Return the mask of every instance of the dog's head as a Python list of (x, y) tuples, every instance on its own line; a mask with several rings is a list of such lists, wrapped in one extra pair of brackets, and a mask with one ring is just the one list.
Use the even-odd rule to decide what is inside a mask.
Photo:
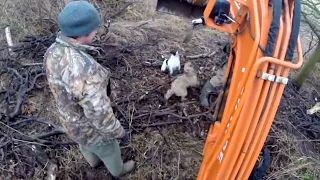
[(195, 67), (193, 63), (189, 61), (190, 62), (186, 62), (184, 65), (184, 73), (188, 75), (192, 75), (196, 74), (196, 70)]

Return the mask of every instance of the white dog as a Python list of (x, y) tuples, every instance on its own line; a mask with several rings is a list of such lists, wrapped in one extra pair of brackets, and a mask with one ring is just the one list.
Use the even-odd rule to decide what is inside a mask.
[(170, 74), (171, 75), (172, 75), (179, 72), (180, 70), (180, 55), (178, 51), (174, 54), (172, 54), (171, 53), (170, 58), (165, 58), (164, 56), (162, 57), (166, 59), (164, 60), (162, 65), (161, 67), (161, 71), (164, 71), (162, 72), (169, 70)]

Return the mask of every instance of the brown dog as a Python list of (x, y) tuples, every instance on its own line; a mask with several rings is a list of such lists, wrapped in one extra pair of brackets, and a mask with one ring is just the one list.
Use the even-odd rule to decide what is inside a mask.
[(199, 85), (199, 82), (197, 77), (197, 73), (195, 69), (193, 64), (191, 62), (187, 62), (184, 66), (184, 74), (183, 74), (176, 79), (171, 83), (171, 89), (169, 89), (165, 95), (165, 99), (168, 100), (174, 93), (176, 96), (180, 96), (182, 100), (185, 100), (188, 93), (187, 90), (188, 87), (194, 87)]

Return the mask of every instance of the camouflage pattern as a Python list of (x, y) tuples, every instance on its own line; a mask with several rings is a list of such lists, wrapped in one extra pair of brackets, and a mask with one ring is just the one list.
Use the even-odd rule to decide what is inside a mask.
[(108, 143), (112, 140), (120, 138), (124, 136), (125, 132), (118, 119), (114, 116), (110, 100), (107, 94), (107, 87), (109, 83), (110, 72), (95, 61), (90, 55), (85, 52), (88, 50), (94, 50), (94, 47), (80, 44), (75, 40), (59, 34), (56, 39), (56, 41), (47, 51), (44, 58), (44, 63), (50, 88), (54, 96), (59, 112), (59, 117), (62, 124), (66, 129), (70, 137), (75, 141), (82, 145), (88, 146), (95, 145), (102, 145)]

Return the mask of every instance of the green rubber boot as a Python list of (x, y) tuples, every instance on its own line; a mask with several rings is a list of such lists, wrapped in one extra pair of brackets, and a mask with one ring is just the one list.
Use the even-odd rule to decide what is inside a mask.
[(132, 160), (130, 160), (125, 163), (124, 164), (123, 170), (119, 177), (120, 177), (130, 172), (134, 169), (135, 165), (135, 162)]

